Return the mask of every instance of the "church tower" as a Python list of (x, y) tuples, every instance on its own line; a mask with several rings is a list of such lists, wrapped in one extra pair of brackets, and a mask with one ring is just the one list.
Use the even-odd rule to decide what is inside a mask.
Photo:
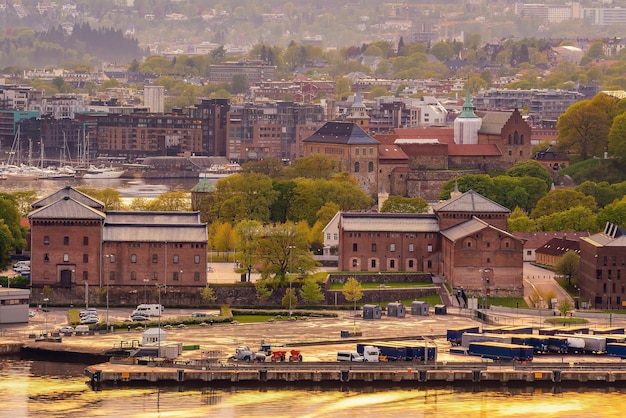
[(360, 92), (356, 92), (355, 99), (349, 110), (349, 114), (347, 115), (346, 120), (353, 123), (357, 125), (366, 132), (370, 131), (369, 130), (369, 126), (370, 118), (368, 114), (365, 106), (362, 101), (362, 98)]
[(471, 102), (470, 93), (469, 89), (466, 90), (466, 95), (461, 114), (454, 120), (454, 142), (457, 144), (478, 144), (478, 132), (482, 124), (482, 120), (474, 112), (474, 108)]

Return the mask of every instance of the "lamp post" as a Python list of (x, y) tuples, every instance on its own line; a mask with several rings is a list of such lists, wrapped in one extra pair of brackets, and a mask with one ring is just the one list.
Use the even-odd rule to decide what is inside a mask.
[(288, 246), (289, 251), (290, 255), (290, 264), (289, 285), (289, 318), (291, 321), (292, 317), (292, 269), (293, 265), (292, 258), (293, 248), (294, 250), (295, 246)]
[(45, 335), (47, 338), (48, 334), (48, 306), (49, 298), (44, 298), (43, 300), (45, 303), (45, 312), (44, 310), (45, 316)]
[[(158, 303), (159, 307), (158, 320), (158, 351), (157, 355), (159, 359), (161, 354), (160, 350), (161, 344), (161, 288), (166, 288), (165, 284), (162, 285), (156, 284), (156, 286), (158, 290)], [(160, 363), (160, 360), (157, 362)]]
[[(106, 281), (106, 324), (107, 334), (109, 331), (109, 282), (111, 277), (109, 271), (109, 276)], [(112, 262), (116, 261), (115, 260), (115, 256), (111, 254), (108, 254), (104, 256), (109, 259)]]
[(151, 280), (147, 279), (143, 279), (144, 285), (144, 295), (145, 303), (148, 303), (147, 292), (147, 283)]

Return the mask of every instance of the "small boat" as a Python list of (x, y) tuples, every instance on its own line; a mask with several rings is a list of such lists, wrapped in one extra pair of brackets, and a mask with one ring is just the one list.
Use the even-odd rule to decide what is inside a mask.
[(130, 186), (125, 188), (118, 189), (122, 197), (157, 197), (162, 194), (169, 192), (168, 186), (160, 184), (153, 185), (135, 182), (129, 182)]
[(83, 174), (83, 179), (116, 179), (121, 177), (124, 173), (124, 171), (111, 167), (102, 167), (90, 166), (88, 170)]

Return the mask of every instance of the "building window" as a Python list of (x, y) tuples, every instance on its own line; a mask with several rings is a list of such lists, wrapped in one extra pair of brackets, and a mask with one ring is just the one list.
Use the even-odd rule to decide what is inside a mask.
[(173, 276), (172, 277), (173, 281), (179, 281), (179, 272), (173, 272)]
[(394, 252), (395, 250), (395, 244), (390, 244), (389, 249), (390, 252)]
[(83, 263), (87, 263), (89, 262), (89, 258), (88, 254), (83, 254)]
[(486, 245), (487, 248), (490, 248), (490, 242), (487, 242)]
[(371, 252), (376, 252), (377, 250), (377, 245), (376, 243), (372, 243), (371, 246)]
[(131, 254), (130, 261), (131, 259), (131, 263), (136, 263), (137, 261), (137, 255), (135, 254)]
[(338, 240), (338, 233), (334, 233), (333, 235), (333, 239), (336, 240)]
[(360, 151), (359, 150), (358, 148), (355, 148), (355, 155), (358, 156)]
[(152, 263), (156, 264), (157, 262), (158, 264), (158, 256), (157, 254), (153, 254), (152, 257)]
[(63, 255), (63, 261), (65, 262), (69, 262), (69, 255), (70, 254), (66, 253), (64, 254)]
[(376, 268), (376, 259), (372, 259), (371, 262), (371, 268)]
[(114, 281), (115, 279), (115, 271), (110, 271), (109, 274), (109, 279), (110, 281)]
[(326, 239), (329, 240), (331, 239), (331, 233), (327, 233), (326, 235)]
[(84, 238), (83, 236), (83, 244), (84, 246), (88, 246), (89, 244), (89, 239), (86, 235)]
[(408, 265), (409, 268), (414, 268), (414, 260), (409, 260)]
[(470, 248), (471, 248), (471, 241), (468, 241), (467, 243), (467, 247)]
[(89, 279), (89, 272), (87, 271), (83, 271), (82, 276), (83, 280), (85, 281)]
[(50, 254), (46, 253), (44, 255), (44, 262), (49, 262), (49, 255)]
[(173, 262), (174, 264), (178, 264), (179, 262), (179, 256), (178, 254), (174, 254), (173, 257)]
[(395, 268), (395, 261), (396, 260), (392, 259), (390, 260), (389, 261), (389, 266), (391, 269)]
[(135, 280), (137, 279), (137, 275), (135, 271), (131, 271), (130, 274), (130, 280), (134, 281)]
[(428, 244), (427, 247), (427, 252), (431, 253), (432, 251), (433, 253), (433, 246), (430, 244)]
[(194, 255), (194, 264), (199, 264), (200, 262), (200, 255)]
[(200, 273), (198, 272), (194, 272), (194, 281), (200, 281)]
[(65, 245), (69, 245), (69, 236), (64, 236), (63, 240), (63, 244)]
[(372, 147), (370, 147), (369, 152), (370, 155), (373, 155), (374, 153), (374, 148)]
[(532, 254), (532, 250), (527, 250), (526, 254), (528, 255), (526, 256), (531, 256)]
[(410, 243), (412, 244), (409, 244), (408, 249), (409, 252), (414, 252), (414, 244)]
[(374, 164), (373, 162), (369, 162), (368, 165), (368, 172), (373, 172), (374, 170)]
[(358, 245), (357, 243), (353, 243), (352, 246), (352, 248), (353, 252), (357, 252), (358, 250)]
[(352, 267), (356, 267), (358, 266), (358, 262), (357, 259), (353, 259), (352, 262)]
[(359, 162), (355, 162), (354, 165), (354, 172), (357, 173), (359, 172), (360, 168), (360, 164)]
[(50, 241), (50, 240), (49, 236), (44, 236), (43, 243), (45, 245), (49, 245)]
[(113, 255), (109, 255), (107, 256), (109, 259), (110, 263), (115, 263), (115, 256)]
[(430, 268), (428, 269), (432, 268), (432, 262), (433, 261), (429, 260), (427, 262), (427, 268)]

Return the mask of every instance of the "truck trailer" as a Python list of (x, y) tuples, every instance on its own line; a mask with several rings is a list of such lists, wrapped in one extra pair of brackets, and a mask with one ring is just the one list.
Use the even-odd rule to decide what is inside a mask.
[(472, 333), (479, 333), (480, 331), (479, 326), (469, 326), (465, 327), (460, 327), (449, 329), (447, 331), (447, 340), (453, 345), (460, 345), (462, 342), (462, 335), (467, 332)]
[(517, 361), (531, 361), (533, 358), (533, 347), (524, 345), (500, 343), (496, 342), (477, 342), (469, 344), (468, 354), (494, 360)]

